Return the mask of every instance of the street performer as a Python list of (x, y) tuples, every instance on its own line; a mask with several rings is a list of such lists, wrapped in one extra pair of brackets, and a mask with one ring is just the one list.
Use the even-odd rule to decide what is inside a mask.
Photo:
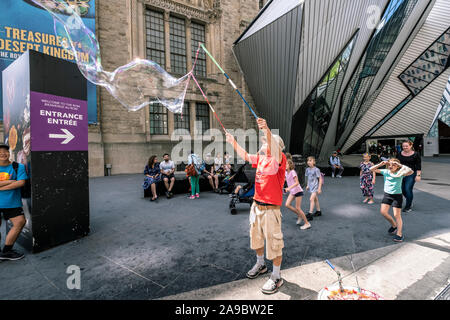
[(256, 168), (254, 202), (251, 207), (250, 214), (250, 245), (251, 249), (256, 251), (257, 261), (253, 268), (247, 274), (247, 278), (254, 279), (268, 271), (264, 257), (264, 243), (266, 246), (266, 258), (273, 261), (273, 271), (270, 277), (262, 288), (262, 292), (266, 294), (272, 294), (277, 292), (279, 288), (283, 283), (280, 273), (282, 258), (282, 250), (284, 246), (283, 235), (281, 225), (281, 209), (286, 167), (286, 157), (283, 153), (284, 147), (284, 141), (277, 135), (272, 134), (265, 119), (257, 118), (258, 128), (265, 134), (261, 138), (262, 145), (259, 151), (256, 155), (250, 155), (239, 145), (231, 134), (226, 134), (227, 142), (231, 144), (238, 155), (243, 159), (251, 164), (253, 168)]

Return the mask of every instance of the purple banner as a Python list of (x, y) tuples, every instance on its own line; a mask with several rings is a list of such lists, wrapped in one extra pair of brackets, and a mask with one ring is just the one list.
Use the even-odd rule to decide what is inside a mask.
[(31, 151), (88, 151), (88, 128), (87, 101), (74, 99), (35, 92), (30, 92), (30, 99), (31, 131)]

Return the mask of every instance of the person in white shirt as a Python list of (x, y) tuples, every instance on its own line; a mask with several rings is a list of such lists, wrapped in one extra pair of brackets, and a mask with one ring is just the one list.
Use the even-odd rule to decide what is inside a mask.
[(170, 156), (166, 153), (163, 157), (164, 161), (163, 160), (160, 164), (160, 168), (162, 176), (162, 181), (163, 179), (166, 189), (166, 194), (167, 198), (171, 198), (173, 195), (172, 191), (175, 181), (175, 177), (174, 173), (175, 171), (175, 167), (174, 162), (170, 160)]

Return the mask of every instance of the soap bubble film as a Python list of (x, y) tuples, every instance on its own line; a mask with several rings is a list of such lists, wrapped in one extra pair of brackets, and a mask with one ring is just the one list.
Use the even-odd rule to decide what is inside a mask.
[(183, 108), (186, 93), (191, 76), (190, 73), (178, 79), (172, 76), (156, 63), (150, 60), (138, 59), (118, 68), (112, 72), (105, 71), (102, 66), (99, 44), (93, 32), (85, 26), (80, 16), (80, 7), (76, 4), (69, 4), (63, 0), (31, 0), (36, 4), (48, 11), (53, 17), (55, 34), (59, 37), (61, 45), (71, 54), (75, 57), (78, 67), (86, 79), (95, 84), (105, 88), (124, 106), (131, 111), (136, 111), (152, 103), (160, 103), (173, 113), (181, 113)]

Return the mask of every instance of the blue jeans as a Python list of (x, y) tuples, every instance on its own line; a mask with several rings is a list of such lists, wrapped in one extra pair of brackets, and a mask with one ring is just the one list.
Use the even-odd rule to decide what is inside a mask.
[(410, 208), (412, 204), (413, 198), (413, 190), (417, 173), (415, 172), (411, 175), (403, 178), (402, 185), (402, 192), (406, 200), (405, 208)]

